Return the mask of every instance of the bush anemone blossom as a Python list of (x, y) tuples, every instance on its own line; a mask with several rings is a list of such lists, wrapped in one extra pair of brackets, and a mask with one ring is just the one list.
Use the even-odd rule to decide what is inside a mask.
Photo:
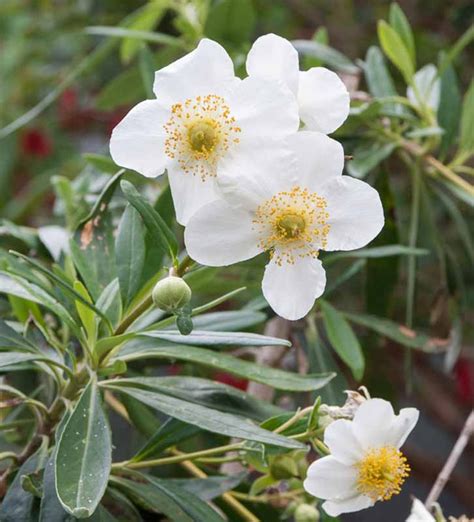
[(418, 421), (419, 411), (414, 408), (404, 408), (396, 416), (390, 403), (381, 399), (369, 399), (358, 408), (352, 421), (342, 419), (335, 421), (325, 429), (324, 440), (332, 455), (321, 458), (310, 465), (304, 485), (305, 490), (318, 498), (325, 499), (322, 508), (331, 516), (338, 516), (343, 513), (354, 512), (373, 506), (377, 501), (389, 500), (392, 496), (398, 494), (410, 470), (406, 459), (399, 450)]
[(352, 250), (364, 246), (378, 234), (384, 223), (383, 210), (378, 193), (366, 183), (342, 174), (344, 159), (342, 145), (321, 133), (301, 131), (287, 138), (282, 146), (287, 153), (276, 159), (265, 154), (257, 154), (251, 159), (242, 157), (218, 177), (222, 197), (204, 206), (191, 218), (185, 231), (185, 242), (189, 255), (201, 264), (212, 266), (223, 266), (249, 259), (265, 251), (270, 252), (270, 260), (266, 267), (262, 284), (264, 296), (277, 314), (293, 321), (306, 315), (325, 288), (326, 275), (318, 256), (320, 250)]
[(323, 67), (314, 67), (306, 71), (300, 71), (298, 53), (292, 44), (287, 40), (274, 34), (267, 34), (257, 39), (248, 54), (246, 65), (247, 72), (250, 77), (267, 79), (283, 83), (290, 89), (298, 102), (300, 118), (304, 124), (303, 128), (329, 134), (339, 128), (349, 115), (350, 101), (350, 96), (343, 82), (335, 73)]
[(235, 76), (233, 63), (224, 48), (212, 40), (203, 39), (194, 51), (156, 72), (153, 89), (157, 100), (147, 100), (136, 105), (114, 129), (110, 143), (111, 156), (118, 165), (134, 170), (147, 177), (155, 177), (167, 170), (178, 221), (185, 226), (188, 219), (200, 206), (216, 198), (215, 180), (223, 164), (243, 155), (252, 155), (256, 150), (271, 149), (268, 153), (276, 157), (280, 154), (280, 147), (274, 145), (275, 140), (297, 131), (299, 127), (298, 107), (293, 95), (285, 85), (278, 85), (268, 80), (257, 78), (248, 78), (241, 80)]

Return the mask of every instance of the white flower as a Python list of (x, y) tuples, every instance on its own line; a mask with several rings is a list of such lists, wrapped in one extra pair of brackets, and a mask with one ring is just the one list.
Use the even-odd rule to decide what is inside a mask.
[(324, 290), (326, 281), (325, 272), (318, 257), (319, 250), (352, 250), (364, 246), (378, 234), (384, 223), (383, 211), (378, 193), (366, 183), (350, 177), (341, 175), (344, 161), (343, 149), (339, 143), (321, 133), (301, 131), (285, 139), (288, 150), (279, 159), (267, 154), (259, 154), (250, 158), (241, 156), (241, 162), (235, 162), (218, 177), (223, 198), (205, 205), (191, 218), (185, 231), (185, 241), (189, 255), (201, 264), (213, 266), (223, 266), (249, 259), (265, 251), (270, 252), (270, 261), (266, 267), (262, 285), (265, 298), (278, 315), (291, 320), (299, 319), (307, 313)]
[[(271, 147), (274, 140), (297, 131), (299, 124), (297, 104), (290, 91), (284, 86), (279, 87), (272, 82), (254, 78), (240, 79), (235, 77), (233, 63), (224, 49), (214, 41), (203, 39), (195, 50), (156, 73), (153, 89), (157, 99), (144, 101), (133, 108), (114, 130), (110, 142), (110, 150), (112, 157), (117, 164), (137, 171), (146, 177), (155, 177), (167, 170), (176, 210), (178, 221), (184, 225), (198, 207), (215, 198), (215, 178), (222, 164), (242, 155), (252, 155), (255, 150)], [(279, 148), (275, 147), (270, 154), (278, 156)]]
[(345, 85), (335, 73), (323, 67), (315, 67), (305, 71), (299, 71), (299, 60), (297, 51), (289, 41), (274, 34), (268, 34), (257, 39), (253, 45), (248, 55), (246, 65), (249, 76), (257, 78), (266, 78), (285, 83), (291, 90), (298, 101), (300, 117), (307, 130), (313, 130), (328, 134), (340, 127), (349, 114), (350, 97)]
[(436, 522), (436, 520), (429, 512), (421, 501), (415, 498), (413, 501), (412, 508), (410, 516), (406, 520), (406, 522)]
[(423, 104), (431, 108), (435, 113), (437, 110), (439, 105), (440, 99), (441, 81), (437, 76), (437, 68), (432, 64), (428, 64), (423, 67), (414, 74), (413, 81), (417, 91), (416, 93), (410, 85), (407, 90), (407, 96), (412, 105), (419, 107)]
[(308, 469), (304, 487), (310, 494), (325, 500), (322, 507), (331, 516), (337, 516), (343, 513), (358, 511), (373, 506), (376, 501), (387, 500), (399, 492), (410, 470), (405, 457), (399, 450), (414, 427), (420, 414), (416, 408), (401, 409), (399, 415), (395, 415), (390, 403), (381, 399), (370, 399), (360, 405), (352, 421), (346, 420), (336, 420), (325, 429), (324, 441), (332, 454), (313, 462)]

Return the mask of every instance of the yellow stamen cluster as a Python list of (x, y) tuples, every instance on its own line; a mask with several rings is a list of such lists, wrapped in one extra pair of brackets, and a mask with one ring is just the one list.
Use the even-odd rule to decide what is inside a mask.
[(203, 182), (206, 178), (216, 176), (217, 162), (232, 145), (239, 142), (238, 133), (242, 131), (236, 124), (235, 118), (231, 114), (228, 106), (223, 97), (213, 94), (198, 96), (193, 99), (188, 99), (181, 103), (174, 104), (171, 109), (172, 116), (164, 126), (167, 136), (165, 143), (165, 153), (172, 159), (176, 159), (181, 169), (186, 173), (201, 176)]
[(394, 495), (400, 493), (402, 485), (409, 474), (410, 470), (406, 457), (396, 448), (392, 446), (386, 446), (376, 449), (370, 450), (360, 462), (356, 466), (358, 470), (357, 488), (360, 493), (368, 496), (375, 501), (379, 500), (381, 501), (388, 500)]
[(259, 245), (262, 249), (270, 252), (277, 264), (281, 266), (285, 262), (293, 265), (298, 257), (317, 257), (320, 248), (325, 248), (330, 227), (327, 221), (329, 217), (327, 210), (327, 203), (324, 197), (299, 186), (295, 186), (291, 190), (279, 192), (259, 206), (256, 211), (253, 224), (259, 235)]

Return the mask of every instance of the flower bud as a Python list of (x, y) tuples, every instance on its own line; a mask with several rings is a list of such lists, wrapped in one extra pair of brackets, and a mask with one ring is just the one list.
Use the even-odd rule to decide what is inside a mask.
[(320, 519), (320, 515), (317, 509), (313, 505), (307, 504), (300, 504), (296, 509), (294, 513), (294, 518), (295, 522), (318, 522)]
[(273, 478), (280, 480), (289, 479), (298, 475), (298, 468), (297, 464), (295, 460), (292, 456), (288, 455), (277, 455), (271, 460), (270, 467), (270, 473)]
[(190, 288), (186, 282), (182, 278), (174, 276), (169, 276), (159, 281), (155, 286), (152, 293), (153, 302), (160, 309), (167, 312), (173, 312), (183, 307), (190, 301), (192, 293)]

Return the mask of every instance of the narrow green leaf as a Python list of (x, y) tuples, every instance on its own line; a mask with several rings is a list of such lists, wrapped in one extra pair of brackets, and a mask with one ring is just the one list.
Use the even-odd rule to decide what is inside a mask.
[(9, 368), (18, 364), (34, 361), (39, 359), (38, 354), (35, 354), (23, 352), (15, 352), (10, 351), (6, 352), (0, 352), (0, 369), (5, 367)]
[(414, 36), (408, 20), (406, 16), (398, 4), (395, 2), (391, 4), (389, 14), (389, 21), (391, 26), (398, 34), (403, 41), (412, 61), (414, 68), (416, 63), (416, 54)]
[(455, 140), (457, 136), (459, 128), (459, 122), (461, 115), (461, 108), (462, 102), (456, 73), (452, 65), (448, 65), (445, 70), (441, 78), (440, 101), (437, 115), (439, 124), (444, 130), (440, 146), (440, 154), (445, 155)]
[(96, 302), (96, 308), (109, 319), (112, 325), (116, 326), (121, 317), (122, 311), (122, 305), (118, 278), (114, 278), (103, 290)]
[(233, 489), (239, 485), (244, 480), (248, 473), (243, 472), (234, 475), (224, 476), (210, 476), (204, 479), (165, 479), (165, 482), (174, 484), (187, 491), (206, 501), (211, 500), (220, 496), (224, 493)]
[(223, 522), (224, 520), (218, 512), (213, 509), (197, 497), (188, 491), (183, 490), (168, 481), (161, 480), (153, 477), (140, 474), (135, 474), (142, 480), (138, 482), (123, 478), (113, 476), (112, 483), (140, 505), (155, 513), (163, 513), (171, 520), (182, 522)]
[(384, 57), (379, 47), (375, 46), (371, 46), (367, 52), (364, 67), (365, 77), (371, 94), (377, 98), (381, 98), (389, 96), (396, 96), (397, 94), (393, 80), (386, 65)]
[(99, 35), (120, 38), (124, 38), (144, 41), (154, 43), (159, 43), (187, 50), (187, 44), (179, 38), (162, 33), (129, 29), (121, 27), (101, 26), (90, 26), (85, 28), (85, 33), (92, 35)]
[(233, 331), (245, 328), (249, 328), (265, 321), (267, 317), (265, 313), (251, 310), (242, 310), (238, 311), (229, 311), (209, 313), (197, 316), (193, 318), (194, 328), (210, 331)]
[(205, 33), (208, 37), (218, 41), (223, 44), (229, 44), (237, 46), (246, 42), (251, 38), (256, 22), (256, 16), (252, 0), (221, 0), (213, 4), (206, 21)]
[(403, 325), (394, 322), (388, 319), (378, 317), (370, 315), (358, 314), (342, 312), (345, 317), (350, 321), (368, 328), (387, 338), (391, 339), (396, 342), (408, 347), (430, 352), (436, 351), (437, 348), (440, 347), (440, 343), (426, 335), (415, 331)]
[(55, 471), (57, 494), (62, 505), (69, 513), (78, 518), (85, 518), (91, 516), (96, 509), (106, 489), (111, 466), (111, 434), (107, 419), (102, 407), (99, 391), (95, 380), (91, 380), (83, 392), (68, 420), (60, 437), (55, 462)]
[(345, 252), (339, 252), (335, 254), (330, 254), (324, 258), (324, 263), (327, 265), (332, 263), (339, 259), (350, 258), (374, 258), (394, 256), (405, 255), (423, 256), (430, 254), (429, 250), (401, 245), (386, 245), (386, 246), (363, 248), (358, 250)]
[(460, 142), (459, 146), (460, 150), (469, 154), (469, 156), (474, 155), (474, 80), (471, 80), (469, 88), (464, 97), (462, 108), (460, 128)]
[(403, 75), (407, 84), (410, 84), (414, 73), (414, 66), (409, 53), (402, 39), (396, 31), (384, 21), (382, 19), (378, 24), (378, 35), (381, 46), (387, 56)]
[(140, 214), (149, 232), (153, 235), (155, 240), (164, 250), (168, 250), (172, 258), (175, 259), (178, 249), (177, 241), (174, 235), (160, 215), (139, 193), (130, 182), (123, 180), (121, 184), (122, 191), (127, 199), (131, 204)]
[(154, 63), (153, 56), (151, 52), (146, 44), (142, 44), (139, 51), (139, 68), (142, 80), (146, 94), (148, 99), (154, 99), (155, 97), (153, 90), (154, 74)]
[(351, 369), (354, 376), (357, 380), (362, 379), (365, 365), (364, 358), (359, 342), (352, 329), (342, 314), (326, 301), (320, 300), (320, 304), (323, 315), (324, 322), (327, 335), (332, 346), (337, 353), (341, 358)]
[(100, 154), (89, 153), (85, 153), (81, 155), (87, 162), (98, 170), (106, 173), (113, 174), (117, 172), (117, 166), (109, 156), (105, 156)]
[(319, 59), (324, 63), (337, 70), (351, 74), (355, 74), (359, 72), (359, 68), (348, 58), (344, 55), (331, 47), (315, 41), (307, 40), (293, 40), (292, 43), (298, 52), (304, 56), (311, 56)]
[(292, 448), (301, 448), (303, 444), (263, 429), (241, 417), (221, 412), (154, 391), (143, 390), (127, 385), (123, 385), (118, 381), (104, 381), (103, 386), (129, 395), (154, 409), (172, 417), (209, 431), (231, 437), (257, 441), (266, 444)]
[(28, 340), (19, 334), (4, 321), (5, 320), (0, 319), (0, 349), (13, 348), (30, 351), (35, 349), (35, 346), (31, 344)]
[(242, 360), (227, 354), (187, 345), (181, 345), (157, 339), (148, 339), (138, 338), (126, 343), (114, 358), (128, 361), (146, 358), (161, 358), (188, 361), (226, 371), (236, 375), (280, 389), (295, 391), (311, 391), (325, 386), (332, 378), (333, 374), (300, 375)]
[[(85, 330), (88, 338), (91, 343), (95, 341), (97, 333), (96, 320), (96, 316), (93, 310), (86, 306), (80, 300), (75, 302), (77, 311)], [(87, 291), (83, 284), (79, 281), (74, 281), (74, 290), (80, 294), (88, 303), (92, 303), (90, 296)]]
[(442, 75), (448, 66), (453, 62), (466, 46), (470, 44), (474, 39), (474, 25), (470, 25), (470, 26), (465, 32), (455, 43), (449, 50), (446, 54), (444, 58), (441, 62), (439, 68), (439, 75)]
[(347, 172), (351, 175), (357, 178), (362, 179), (366, 177), (368, 173), (378, 166), (381, 162), (390, 156), (396, 147), (396, 143), (387, 143), (382, 145), (377, 142), (373, 142), (369, 143), (365, 143), (357, 147), (354, 151), (354, 159), (346, 163)]
[(115, 251), (118, 274), (122, 298), (125, 308), (134, 297), (140, 286), (141, 277), (146, 255), (145, 246), (145, 230), (140, 215), (133, 206), (128, 205), (125, 210), (119, 225), (115, 246)]
[(252, 333), (240, 332), (211, 332), (203, 330), (194, 330), (188, 335), (181, 335), (178, 331), (172, 330), (149, 330), (145, 332), (137, 332), (137, 335), (156, 338), (181, 344), (200, 346), (285, 346), (290, 347), (291, 343), (287, 340)]

